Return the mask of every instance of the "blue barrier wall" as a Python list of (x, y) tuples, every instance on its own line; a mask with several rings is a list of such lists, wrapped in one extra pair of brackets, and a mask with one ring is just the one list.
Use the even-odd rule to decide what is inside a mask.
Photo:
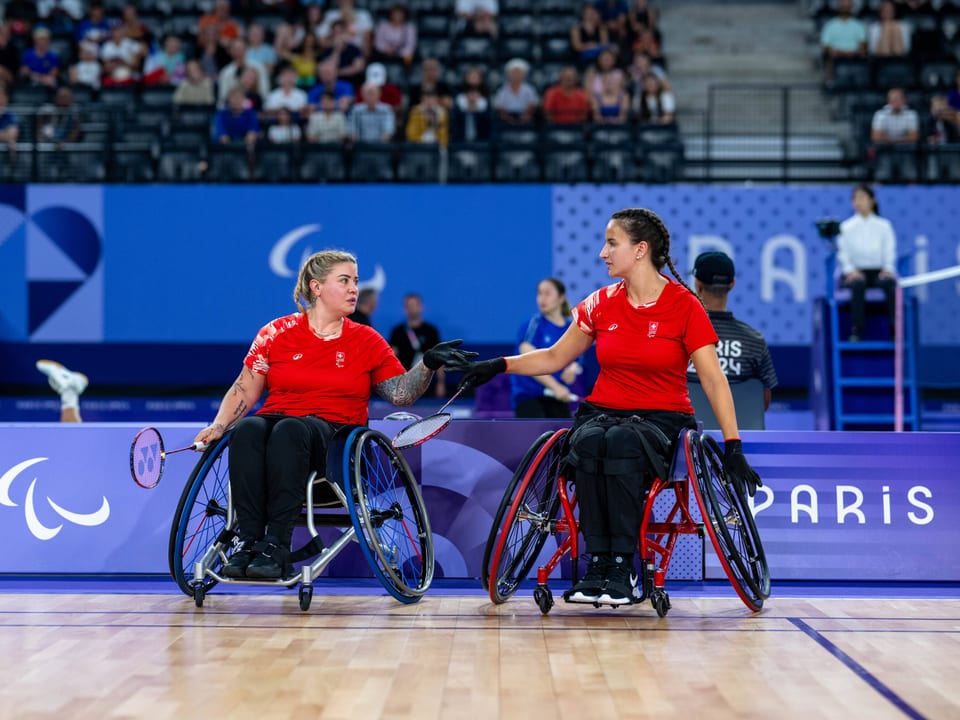
[[(626, 206), (646, 206), (661, 213), (673, 235), (672, 253), (681, 272), (689, 272), (696, 253), (716, 247), (728, 251), (738, 263), (738, 285), (731, 297), (731, 309), (763, 332), (781, 359), (780, 373), (792, 386), (805, 384), (812, 298), (824, 292), (827, 243), (816, 235), (814, 221), (823, 216), (845, 217), (851, 213), (848, 186), (763, 187), (681, 186), (201, 186), (0, 186), (0, 341), (9, 354), (20, 354), (25, 345), (56, 353), (58, 345), (83, 349), (84, 368), (93, 375), (102, 362), (98, 384), (129, 384), (136, 371), (158, 385), (199, 380), (183, 373), (185, 358), (203, 381), (227, 382), (257, 329), (268, 319), (292, 310), (291, 291), (302, 256), (328, 246), (350, 249), (359, 255), (361, 280), (383, 287), (375, 322), (382, 333), (401, 320), (401, 297), (412, 289), (424, 295), (427, 315), (446, 335), (493, 348), (512, 343), (517, 328), (535, 309), (535, 284), (550, 273), (565, 280), (573, 303), (608, 280), (598, 254), (609, 213)], [(911, 274), (960, 263), (960, 243), (953, 232), (957, 187), (885, 187), (878, 190), (881, 210), (893, 222)], [(919, 290), (922, 343), (941, 350), (960, 347), (960, 323), (955, 322), (960, 282), (948, 281)], [(37, 383), (31, 359), (9, 364), (8, 382)], [(943, 364), (927, 363), (940, 385), (952, 381)], [(202, 364), (232, 358), (208, 380)]]

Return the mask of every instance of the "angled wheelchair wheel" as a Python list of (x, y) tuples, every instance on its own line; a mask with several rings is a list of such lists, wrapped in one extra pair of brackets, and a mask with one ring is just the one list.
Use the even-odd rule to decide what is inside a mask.
[(695, 477), (696, 494), (708, 533), (722, 567), (740, 598), (753, 611), (759, 611), (770, 594), (770, 575), (759, 534), (748, 504), (740, 491), (725, 477), (719, 446), (713, 438), (690, 432), (685, 437), (688, 466)]
[(558, 481), (567, 428), (552, 434), (541, 446), (529, 463), (503, 516), (498, 538), (494, 544), (489, 571), (488, 590), (492, 601), (497, 604), (505, 602), (517, 589), (522, 581), (528, 577), (547, 539), (555, 530), (555, 524), (560, 508)]
[[(169, 542), (168, 560), (171, 575), (182, 592), (189, 596), (196, 598), (194, 578), (194, 565), (217, 540), (227, 524), (229, 483), (228, 460), (229, 432), (207, 448), (193, 469), (181, 495), (172, 523)], [(214, 579), (203, 578), (200, 598), (217, 583)], [(211, 569), (218, 570), (224, 562), (225, 554), (221, 551)]]
[(434, 549), (430, 526), (420, 490), (407, 463), (382, 433), (358, 427), (346, 439), (342, 462), (342, 481), (353, 526), (362, 551), (374, 574), (388, 592), (400, 602), (411, 603), (418, 601), (431, 585), (434, 569)]
[(517, 489), (530, 467), (532, 462), (545, 443), (554, 435), (554, 431), (546, 431), (534, 441), (523, 457), (507, 486), (494, 517), (490, 532), (485, 547), (482, 560), (482, 585), (485, 590), (489, 590), (490, 562), (500, 531), (503, 526), (503, 520), (515, 497)]

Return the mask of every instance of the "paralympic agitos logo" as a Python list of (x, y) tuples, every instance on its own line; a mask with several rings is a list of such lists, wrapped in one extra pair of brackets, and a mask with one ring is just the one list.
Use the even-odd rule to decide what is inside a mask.
[[(26, 525), (33, 536), (40, 540), (51, 540), (63, 529), (63, 523), (52, 526), (45, 525), (39, 518), (35, 501), (37, 490), (38, 478), (34, 477), (29, 484), (23, 502)], [(107, 498), (103, 496), (100, 508), (91, 513), (81, 513), (65, 509), (47, 495), (46, 501), (52, 511), (65, 520), (76, 525), (90, 527), (102, 525), (109, 518), (110, 508)], [(19, 504), (10, 497), (10, 490), (13, 483), (21, 473), (31, 467), (48, 459), (44, 457), (34, 457), (16, 464), (0, 476), (0, 505), (17, 508)]]

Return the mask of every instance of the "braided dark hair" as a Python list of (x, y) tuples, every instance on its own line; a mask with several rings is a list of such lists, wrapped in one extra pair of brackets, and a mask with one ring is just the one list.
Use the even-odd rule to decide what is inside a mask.
[(654, 266), (659, 272), (665, 265), (670, 269), (671, 273), (680, 285), (696, 296), (695, 292), (689, 287), (678, 272), (670, 255), (670, 234), (662, 220), (657, 214), (650, 210), (643, 208), (628, 208), (613, 213), (610, 220), (618, 222), (635, 246), (644, 240), (650, 247), (651, 259)]

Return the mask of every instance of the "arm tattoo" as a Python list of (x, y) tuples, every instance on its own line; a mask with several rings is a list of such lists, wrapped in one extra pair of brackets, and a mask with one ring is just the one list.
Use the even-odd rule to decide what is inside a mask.
[(401, 375), (391, 378), (376, 385), (376, 390), (379, 396), (397, 406), (408, 406), (413, 404), (428, 388), (433, 372), (421, 363), (417, 363), (413, 368)]

